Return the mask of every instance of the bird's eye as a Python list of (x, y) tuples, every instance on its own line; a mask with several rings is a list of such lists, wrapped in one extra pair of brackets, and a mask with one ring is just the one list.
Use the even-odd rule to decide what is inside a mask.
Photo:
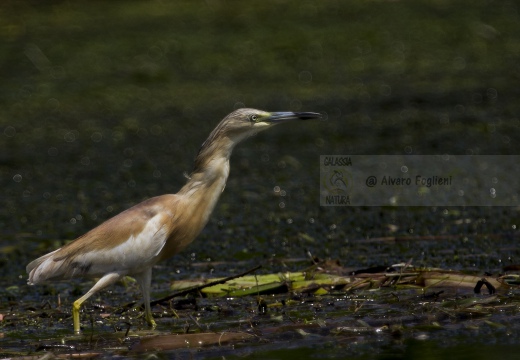
[(257, 115), (253, 114), (254, 115), (250, 115), (250, 121), (253, 122), (257, 122), (258, 118)]

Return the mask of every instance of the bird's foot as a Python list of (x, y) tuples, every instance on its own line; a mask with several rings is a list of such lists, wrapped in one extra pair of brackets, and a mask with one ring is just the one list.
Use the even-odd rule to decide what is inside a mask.
[(145, 312), (145, 319), (147, 323), (150, 327), (150, 328), (155, 329), (157, 325), (150, 311), (150, 313)]
[(157, 325), (153, 318), (149, 319), (147, 319), (147, 322), (149, 326), (153, 329), (155, 329)]

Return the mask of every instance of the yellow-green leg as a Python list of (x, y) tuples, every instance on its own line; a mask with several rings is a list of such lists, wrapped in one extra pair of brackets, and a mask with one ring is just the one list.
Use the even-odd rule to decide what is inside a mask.
[(78, 298), (73, 304), (72, 312), (73, 314), (73, 320), (74, 332), (75, 334), (79, 334), (80, 332), (80, 308), (82, 303)]
[(80, 309), (82, 304), (91, 296), (105, 287), (114, 283), (122, 277), (120, 274), (115, 273), (111, 273), (104, 276), (84, 295), (73, 303), (73, 307), (72, 311), (73, 315), (73, 319), (74, 333), (78, 335), (81, 331), (80, 326)]

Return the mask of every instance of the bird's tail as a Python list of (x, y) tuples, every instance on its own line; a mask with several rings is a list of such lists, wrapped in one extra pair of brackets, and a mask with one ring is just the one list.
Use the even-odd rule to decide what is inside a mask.
[(60, 249), (58, 249), (41, 257), (33, 261), (27, 265), (26, 270), (29, 275), (27, 284), (32, 285), (37, 284), (49, 279), (61, 276), (62, 274), (62, 268), (63, 260), (57, 261), (54, 258), (56, 254)]

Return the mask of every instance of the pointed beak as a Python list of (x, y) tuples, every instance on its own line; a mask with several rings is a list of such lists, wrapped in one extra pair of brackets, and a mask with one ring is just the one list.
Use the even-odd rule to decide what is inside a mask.
[(311, 112), (274, 112), (269, 115), (265, 120), (266, 122), (271, 123), (277, 123), (289, 121), (294, 120), (302, 120), (317, 119), (322, 118), (322, 114)]

